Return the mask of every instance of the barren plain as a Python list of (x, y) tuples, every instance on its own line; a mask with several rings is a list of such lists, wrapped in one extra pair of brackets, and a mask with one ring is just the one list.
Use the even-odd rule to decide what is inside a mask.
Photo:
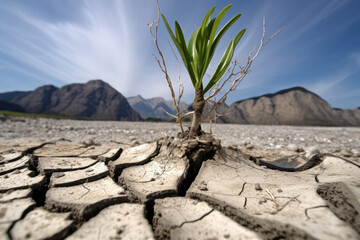
[[(142, 143), (154, 141), (162, 137), (171, 136), (176, 137), (180, 129), (176, 123), (158, 122), (134, 122), (100, 121), (62, 120), (54, 119), (31, 118), (9, 118), (0, 122), (0, 141), (19, 139), (29, 139), (46, 141), (55, 141), (61, 139), (66, 139), (75, 142), (80, 142), (93, 141), (94, 143), (101, 144), (112, 142), (130, 145), (136, 141)], [(230, 145), (246, 147), (261, 150), (273, 151), (302, 150), (312, 150), (316, 149), (323, 153), (339, 153), (343, 155), (358, 157), (360, 156), (360, 127), (314, 127), (251, 125), (225, 124), (212, 125), (212, 130), (215, 134), (215, 138), (220, 139), (223, 145), (230, 146)], [(203, 128), (206, 132), (210, 131), (210, 124), (203, 124)], [(189, 123), (184, 123), (185, 126)]]

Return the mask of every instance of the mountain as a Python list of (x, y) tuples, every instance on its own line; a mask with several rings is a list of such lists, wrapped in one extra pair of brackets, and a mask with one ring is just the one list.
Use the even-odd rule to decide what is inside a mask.
[(58, 88), (52, 85), (47, 85), (40, 87), (35, 90), (31, 92), (29, 92), (21, 97), (17, 97), (19, 98), (11, 101), (23, 107), (27, 112), (34, 113), (44, 113), (48, 111), (51, 107), (51, 98), (53, 93), (58, 90)]
[(12, 92), (0, 93), (0, 100), (8, 102), (17, 102), (17, 101), (25, 96), (31, 92), (29, 91), (14, 91)]
[(323, 99), (317, 95), (301, 87), (295, 87), (293, 88), (287, 89), (271, 94), (264, 95), (239, 101), (234, 103), (228, 107), (224, 107), (221, 109), (221, 113), (233, 113), (229, 115), (221, 117), (222, 122), (230, 123), (253, 124), (287, 125), (325, 126), (360, 126), (360, 109), (348, 110), (334, 109)]
[(141, 120), (140, 115), (135, 111), (131, 107), (124, 96), (102, 80), (92, 80), (84, 84), (70, 84), (60, 88), (50, 85), (43, 86), (38, 88), (33, 91), (25, 92), (11, 92), (0, 94), (0, 100), (2, 100), (17, 104), (24, 108), (28, 112), (35, 113), (61, 115), (66, 116), (80, 118), (88, 118), (102, 120), (127, 120), (132, 121)]
[(0, 110), (2, 111), (4, 110), (8, 111), (21, 112), (25, 112), (25, 109), (18, 105), (13, 103), (5, 102), (7, 101), (1, 101), (0, 99)]
[[(139, 95), (134, 97), (126, 98), (108, 84), (100, 80), (92, 80), (84, 84), (70, 84), (60, 88), (50, 85), (43, 86), (29, 92), (9, 92), (0, 94), (0, 110), (24, 111), (32, 113), (53, 114), (72, 117), (105, 120), (125, 120), (134, 121), (149, 118), (153, 118), (165, 120), (174, 120), (166, 113), (177, 114), (172, 100), (166, 100), (160, 97), (145, 99)], [(217, 109), (217, 113), (223, 115), (216, 121), (223, 123), (256, 124), (313, 126), (360, 126), (360, 108), (352, 110), (333, 109), (326, 101), (316, 94), (301, 87), (294, 87), (277, 92), (247, 99), (236, 102), (230, 105), (224, 105)], [(190, 105), (182, 102), (182, 110), (189, 109)], [(207, 104), (205, 108), (210, 108), (211, 104)]]
[[(140, 114), (144, 119), (149, 118), (154, 118), (166, 120), (170, 120), (172, 119), (166, 112), (176, 115), (176, 109), (174, 105), (172, 100), (165, 100), (165, 99), (161, 97), (157, 97), (149, 99), (144, 99), (142, 96), (138, 95), (133, 97), (128, 97), (127, 99), (132, 108), (139, 112)], [(189, 105), (183, 102), (181, 104), (181, 108), (186, 110), (188, 106)]]

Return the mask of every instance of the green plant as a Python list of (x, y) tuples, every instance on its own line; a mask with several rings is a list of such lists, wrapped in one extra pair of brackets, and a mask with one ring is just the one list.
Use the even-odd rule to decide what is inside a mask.
[(241, 13), (238, 14), (225, 24), (220, 31), (216, 34), (217, 29), (222, 19), (231, 6), (231, 3), (221, 11), (217, 17), (211, 19), (212, 14), (215, 10), (215, 6), (212, 7), (205, 16), (201, 25), (192, 34), (187, 45), (181, 28), (178, 22), (175, 20), (175, 35), (172, 31), (164, 15), (162, 13), (161, 15), (167, 29), (173, 41), (179, 52), (191, 79), (193, 85), (196, 91), (202, 90), (204, 94), (211, 89), (213, 85), (217, 83), (224, 74), (228, 67), (232, 59), (236, 47), (239, 41), (245, 33), (246, 29), (242, 29), (237, 35), (229, 44), (224, 53), (212, 77), (204, 89), (203, 88), (203, 78), (216, 50), (218, 44), (225, 33), (240, 17)]
[[(217, 47), (221, 39), (228, 30), (239, 18), (242, 14), (238, 14), (229, 21), (217, 32), (220, 22), (231, 6), (231, 4), (225, 7), (216, 17), (210, 18), (215, 10), (215, 6), (210, 9), (205, 16), (201, 24), (192, 34), (187, 44), (179, 23), (175, 20), (175, 34), (171, 29), (164, 15), (160, 13), (160, 7), (157, 1), (158, 13), (157, 20), (148, 25), (151, 36), (154, 42), (160, 58), (154, 55), (154, 57), (165, 76), (177, 114), (176, 115), (168, 114), (176, 119), (179, 124), (182, 136), (191, 138), (201, 134), (201, 121), (205, 120), (211, 123), (216, 121), (217, 117), (230, 114), (225, 112), (218, 112), (218, 108), (224, 104), (230, 92), (236, 91), (239, 85), (249, 72), (253, 62), (258, 55), (263, 46), (269, 43), (271, 39), (280, 32), (282, 28), (272, 35), (265, 42), (265, 16), (263, 20), (263, 31), (259, 46), (251, 51), (246, 57), (239, 61), (235, 60), (232, 61), (235, 49), (246, 30), (243, 28), (229, 44), (224, 53), (215, 71), (210, 78), (208, 82), (204, 82), (203, 79), (211, 62)], [(195, 90), (195, 94), (192, 106), (193, 110), (183, 113), (181, 109), (181, 98), (183, 94), (184, 88), (180, 78), (180, 70), (178, 79), (179, 87), (177, 98), (174, 90), (172, 82), (168, 73), (165, 58), (159, 46), (157, 36), (160, 19), (161, 17), (179, 53), (188, 72)], [(187, 119), (191, 114), (192, 120), (189, 131), (184, 131), (182, 121)], [(204, 112), (205, 102), (209, 103), (209, 108)], [(206, 98), (203, 97), (206, 92)]]
[(218, 33), (216, 33), (220, 22), (231, 6), (231, 4), (223, 9), (218, 15), (218, 16), (211, 19), (211, 17), (215, 9), (215, 6), (210, 9), (205, 16), (201, 24), (192, 34), (187, 45), (184, 37), (183, 32), (178, 22), (175, 20), (175, 35), (169, 25), (167, 20), (163, 14), (161, 15), (167, 29), (177, 49), (188, 72), (195, 90), (195, 95), (193, 104), (194, 114), (192, 123), (189, 134), (192, 136), (196, 134), (201, 130), (200, 124), (205, 103), (204, 94), (210, 90), (224, 75), (233, 57), (236, 46), (244, 34), (247, 29), (242, 29), (229, 44), (224, 53), (214, 73), (204, 89), (203, 79), (213, 57), (216, 49), (221, 39), (230, 27), (241, 17), (241, 12), (235, 16), (224, 25)]

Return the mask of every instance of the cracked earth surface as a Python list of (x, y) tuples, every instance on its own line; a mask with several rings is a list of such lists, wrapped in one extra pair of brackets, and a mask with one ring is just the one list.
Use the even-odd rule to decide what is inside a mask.
[(142, 140), (136, 144), (127, 144), (111, 141), (102, 143), (60, 139), (53, 141), (45, 141), (30, 139), (3, 139), (0, 143), (0, 239), (360, 239), (360, 158), (354, 155), (346, 156), (336, 152), (279, 151), (248, 147), (241, 144), (222, 145), (216, 140), (208, 136), (195, 140), (183, 140), (167, 137), (149, 141)]

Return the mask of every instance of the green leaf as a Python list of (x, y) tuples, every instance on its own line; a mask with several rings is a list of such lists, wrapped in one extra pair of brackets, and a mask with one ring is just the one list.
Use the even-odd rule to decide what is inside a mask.
[(201, 33), (201, 31), (200, 31), (197, 36), (196, 43), (196, 49), (200, 59), (202, 56), (202, 52), (201, 52), (203, 45), (203, 41), (204, 39)]
[(209, 90), (210, 90), (213, 85), (217, 83), (223, 75), (227, 69), (230, 63), (234, 53), (234, 51), (239, 41), (245, 33), (246, 29), (242, 29), (237, 35), (233, 41), (231, 41), (222, 58), (214, 74), (212, 79), (210, 80), (208, 84), (205, 88), (204, 90), (204, 94)]
[(210, 19), (215, 8), (215, 6), (213, 6), (208, 12), (205, 16), (201, 25), (201, 35), (204, 35), (204, 32), (207, 25), (209, 21), (209, 19)]
[(211, 44), (211, 43), (209, 40), (209, 39), (213, 25), (215, 21), (215, 18), (213, 18), (209, 23), (205, 29), (204, 34), (204, 38), (205, 40), (203, 44), (202, 53), (201, 63), (200, 63), (202, 71), (200, 75), (202, 76), (204, 75), (209, 64), (208, 59), (208, 55)]
[(193, 33), (190, 38), (188, 44), (188, 52), (191, 59), (190, 61), (194, 72), (194, 80), (193, 83), (193, 84), (195, 88), (196, 84), (198, 78), (195, 74), (197, 74), (197, 64), (198, 58), (196, 49), (196, 45), (197, 37), (200, 31), (200, 27), (198, 27)]
[(226, 50), (223, 55), (221, 60), (216, 69), (213, 76), (203, 91), (204, 95), (209, 89), (210, 91), (211, 87), (217, 83), (225, 72), (233, 56), (234, 50), (234, 40), (232, 40), (229, 44)]
[(236, 47), (239, 41), (242, 37), (246, 31), (246, 29), (242, 29), (237, 35), (234, 40), (234, 46)]
[(181, 28), (178, 22), (176, 20), (175, 23), (175, 31), (176, 37), (179, 43), (181, 44), (186, 41), (185, 40), (185, 39)]
[(216, 33), (216, 31), (223, 17), (232, 5), (233, 4), (230, 4), (224, 8), (219, 14), (216, 18), (216, 19), (212, 28), (211, 34), (209, 39), (211, 42), (211, 44), (213, 40)]
[(200, 30), (200, 27), (198, 27), (193, 33), (190, 38), (188, 44), (188, 51), (191, 56), (194, 56), (196, 52), (196, 42), (197, 36)]
[(205, 38), (208, 40), (210, 40), (210, 35), (213, 28), (213, 26), (216, 20), (216, 18), (213, 18), (213, 20), (212, 18), (206, 27), (204, 33)]
[[(178, 22), (175, 20), (175, 36), (172, 31), (165, 17), (162, 15), (163, 20), (168, 31), (181, 56), (185, 66), (189, 73), (192, 83), (194, 86), (195, 90), (203, 90), (203, 85), (202, 80), (211, 61), (218, 44), (223, 36), (227, 31), (239, 18), (241, 14), (236, 15), (222, 27), (220, 31), (216, 34), (219, 24), (231, 6), (231, 4), (222, 9), (218, 16), (211, 19), (215, 6), (210, 9), (205, 16), (201, 25), (192, 34), (187, 45), (181, 28)], [(242, 29), (229, 44), (224, 53), (217, 67), (213, 76), (203, 91), (204, 94), (212, 88), (219, 80), (223, 76), (229, 65), (234, 54), (234, 50), (247, 29)]]
[[(226, 23), (216, 36), (210, 47), (207, 52), (205, 57), (207, 61), (205, 65), (208, 66), (210, 63), (213, 57), (216, 48), (221, 39), (228, 29), (240, 18), (241, 14), (242, 13), (239, 13)], [(212, 32), (210, 36), (211, 41), (216, 32), (216, 30), (219, 24), (223, 17), (231, 6), (231, 4), (230, 4), (223, 9), (218, 16), (213, 26)], [(202, 74), (202, 76), (204, 76), (206, 71), (206, 69)]]
[[(190, 63), (190, 59), (187, 52), (188, 51), (184, 51), (179, 42), (175, 36), (168, 23), (164, 15), (162, 14), (161, 13), (162, 18), (167, 29), (172, 39), (180, 54), (186, 68), (187, 69), (191, 79), (194, 86), (196, 85), (196, 82), (194, 72)], [(186, 44), (184, 45), (186, 46)], [(184, 48), (186, 49), (186, 47)]]
[(208, 59), (212, 59), (213, 56), (216, 48), (219, 42), (228, 29), (238, 20), (241, 15), (241, 13), (239, 13), (226, 23), (216, 36), (214, 40), (210, 50)]
[[(204, 65), (206, 66), (206, 68), (202, 74), (203, 77), (211, 61), (214, 53), (211, 54), (211, 51), (215, 34), (216, 34), (217, 29), (222, 19), (232, 5), (233, 4), (230, 4), (223, 9), (222, 10), (214, 20), (215, 20), (212, 26), (211, 27), (211, 32), (209, 38), (209, 46), (207, 49), (206, 55), (205, 58), (206, 61)], [(216, 47), (217, 46), (215, 46), (214, 51)]]
[[(177, 21), (175, 21), (175, 27), (176, 37), (182, 49), (182, 51), (186, 54), (184, 55), (188, 55), (185, 39), (181, 28)], [(187, 61), (189, 60), (187, 57)]]

